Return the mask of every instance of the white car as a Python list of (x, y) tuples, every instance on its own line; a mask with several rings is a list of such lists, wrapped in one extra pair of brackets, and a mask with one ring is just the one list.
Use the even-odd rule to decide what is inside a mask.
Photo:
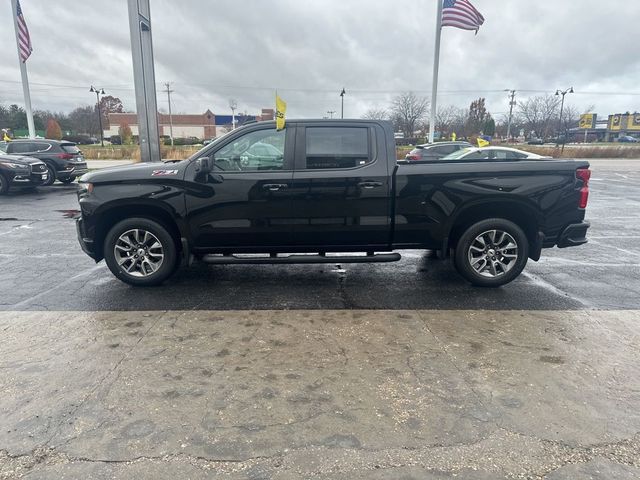
[(442, 160), (523, 160), (528, 160), (545, 159), (552, 158), (520, 150), (506, 147), (496, 147), (491, 146), (487, 147), (471, 147), (465, 148), (444, 157)]

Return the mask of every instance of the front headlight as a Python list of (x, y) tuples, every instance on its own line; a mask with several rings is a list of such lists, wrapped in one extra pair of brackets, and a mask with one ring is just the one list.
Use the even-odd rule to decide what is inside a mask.
[(91, 183), (80, 182), (78, 185), (78, 195), (84, 195), (91, 194), (93, 191), (93, 184)]
[(18, 169), (20, 168), (25, 169), (27, 168), (26, 165), (14, 163), (4, 163), (4, 165), (14, 169)]

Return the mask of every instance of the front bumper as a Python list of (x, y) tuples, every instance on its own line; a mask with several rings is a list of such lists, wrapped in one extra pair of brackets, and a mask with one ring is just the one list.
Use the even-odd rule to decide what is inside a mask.
[(47, 181), (48, 177), (48, 172), (35, 172), (31, 173), (19, 173), (12, 178), (11, 184), (16, 187), (36, 187), (41, 185)]
[(92, 258), (96, 259), (94, 244), (94, 242), (92, 238), (87, 237), (86, 232), (84, 227), (84, 223), (82, 218), (78, 218), (76, 221), (76, 227), (78, 240), (82, 249), (86, 254)]
[(566, 227), (559, 235), (557, 244), (558, 248), (564, 248), (582, 245), (588, 242), (586, 234), (590, 226), (590, 222), (583, 222), (576, 224), (572, 224)]

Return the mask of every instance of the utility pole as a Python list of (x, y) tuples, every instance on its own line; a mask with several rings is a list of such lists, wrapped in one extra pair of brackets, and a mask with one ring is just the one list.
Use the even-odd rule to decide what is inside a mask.
[(505, 92), (510, 92), (510, 104), (509, 102), (510, 107), (508, 121), (507, 140), (508, 142), (511, 138), (511, 129), (513, 113), (513, 109), (516, 104), (515, 99), (516, 94), (516, 90), (505, 90)]
[(344, 119), (344, 97), (346, 93), (345, 88), (343, 88), (340, 94), (341, 98), (341, 118)]
[(171, 94), (174, 91), (170, 89), (170, 82), (166, 82), (165, 84), (166, 88), (165, 93), (167, 93), (168, 101), (169, 120), (170, 126), (170, 136), (171, 146), (174, 146), (173, 125), (172, 120), (172, 109), (171, 98)]
[(331, 119), (333, 119), (333, 115), (337, 112), (333, 111), (327, 111), (327, 114), (329, 114)]
[(95, 88), (92, 84), (89, 91), (96, 94), (97, 102), (97, 108), (99, 123), (100, 134), (101, 140), (101, 146), (104, 147), (104, 139), (102, 123), (101, 118), (101, 108), (100, 95), (105, 95), (104, 89), (100, 88)]
[(229, 106), (232, 111), (232, 130), (235, 130), (236, 126), (235, 111), (237, 108), (237, 101), (234, 99), (230, 99), (229, 102)]

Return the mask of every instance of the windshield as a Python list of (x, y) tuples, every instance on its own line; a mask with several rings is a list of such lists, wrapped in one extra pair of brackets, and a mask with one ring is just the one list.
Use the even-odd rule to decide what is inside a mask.
[(475, 148), (468, 147), (457, 151), (442, 158), (442, 160), (459, 159), (476, 150)]

